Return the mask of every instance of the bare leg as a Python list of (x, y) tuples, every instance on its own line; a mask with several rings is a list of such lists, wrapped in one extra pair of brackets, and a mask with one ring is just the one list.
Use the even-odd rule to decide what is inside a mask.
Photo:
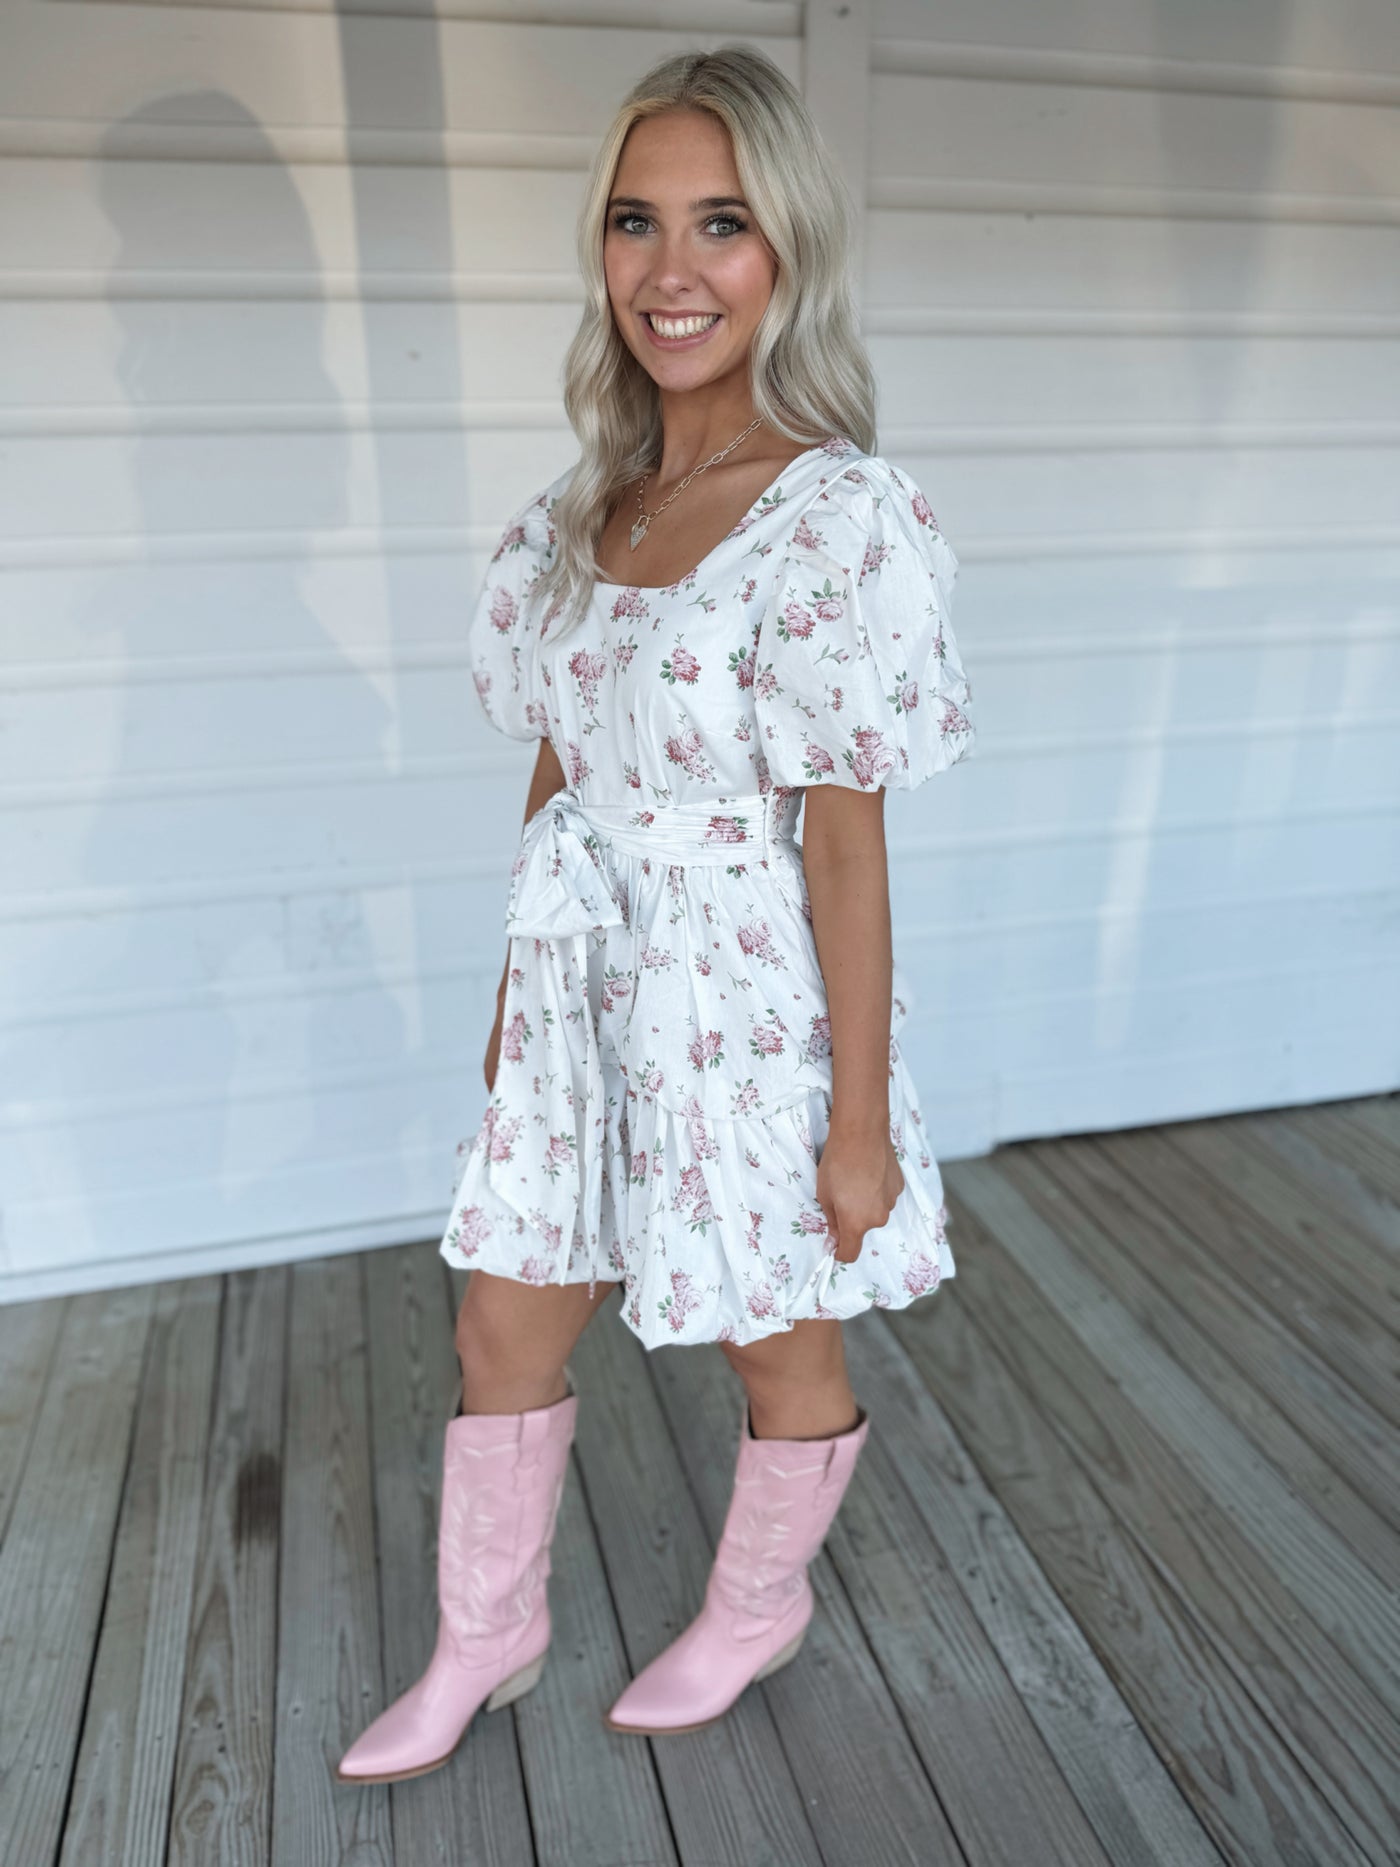
[(470, 1272), (454, 1335), (463, 1373), (462, 1409), (466, 1413), (511, 1413), (552, 1405), (568, 1392), (564, 1369), (568, 1356), (598, 1307), (617, 1286), (600, 1280), (590, 1300), (587, 1283), (536, 1286), (476, 1269)]
[(754, 1436), (761, 1438), (816, 1439), (844, 1433), (858, 1423), (859, 1411), (848, 1379), (840, 1321), (828, 1319), (797, 1320), (792, 1329), (747, 1345), (720, 1344), (747, 1391)]

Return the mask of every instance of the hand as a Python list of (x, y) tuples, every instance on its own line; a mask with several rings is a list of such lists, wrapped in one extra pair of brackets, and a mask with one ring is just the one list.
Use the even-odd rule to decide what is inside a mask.
[(845, 1264), (859, 1257), (866, 1231), (886, 1223), (906, 1182), (885, 1123), (880, 1129), (857, 1131), (833, 1124), (823, 1147), (817, 1168), (817, 1198), (836, 1242), (835, 1257)]

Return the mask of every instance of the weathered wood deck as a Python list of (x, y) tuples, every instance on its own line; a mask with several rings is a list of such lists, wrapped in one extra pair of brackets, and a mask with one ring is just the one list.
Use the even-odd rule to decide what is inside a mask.
[(0, 1309), (0, 1858), (7, 1866), (432, 1863), (622, 1867), (974, 1862), (979, 1867), (1187, 1867), (1216, 1862), (1355, 1864), (1400, 1858), (1400, 1383), (1395, 1379), (1400, 1240), (1400, 1100), (1385, 1100), (1017, 1147), (949, 1169), (959, 1278), (908, 1311), (859, 1318), (845, 1330), (853, 1383), (872, 1416), (872, 1439), (814, 1573), (819, 1611), (801, 1655), (704, 1733), (650, 1742), (609, 1733), (602, 1708), (696, 1609), (730, 1485), (737, 1387), (717, 1349), (645, 1355), (609, 1302), (573, 1357), (582, 1405), (550, 1581), (556, 1640), (540, 1687), (508, 1711), (479, 1717), (450, 1767), (404, 1786), (349, 1791), (330, 1775), (342, 1747), (420, 1668), (433, 1641), (437, 1458), (456, 1373), (451, 1282), (433, 1244)]

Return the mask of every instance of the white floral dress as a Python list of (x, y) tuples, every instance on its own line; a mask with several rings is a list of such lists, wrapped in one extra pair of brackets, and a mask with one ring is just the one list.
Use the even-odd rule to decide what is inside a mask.
[(845, 1318), (873, 1306), (901, 1308), (953, 1275), (939, 1175), (898, 1039), (912, 996), (895, 961), (889, 1084), (891, 1136), (906, 1181), (890, 1216), (851, 1263), (838, 1262), (815, 1189), (831, 1106), (831, 1031), (794, 821), (807, 786), (913, 788), (970, 749), (969, 690), (948, 623), (958, 563), (920, 489), (885, 460), (836, 437), (797, 456), (697, 569), (664, 589), (596, 583), (585, 619), (551, 643), (530, 592), (555, 547), (551, 510), (569, 477), (561, 475), (511, 517), (492, 560), (468, 634), (476, 690), (492, 725), (516, 740), (549, 736), (569, 780), (526, 824), (510, 877), (508, 973), (499, 1066), (479, 1129), (458, 1147), (452, 1211), (441, 1249), (451, 1263), (532, 1283), (620, 1281), (625, 1321), (647, 1347), (720, 1340), (743, 1344), (813, 1317)]

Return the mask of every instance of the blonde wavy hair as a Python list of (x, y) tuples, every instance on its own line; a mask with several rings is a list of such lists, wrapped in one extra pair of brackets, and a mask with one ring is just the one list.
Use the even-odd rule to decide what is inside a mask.
[(747, 46), (727, 43), (710, 52), (679, 52), (657, 62), (624, 98), (595, 155), (577, 226), (578, 261), (584, 287), (585, 310), (564, 362), (564, 407), (581, 449), (580, 459), (552, 510), (556, 555), (531, 592), (556, 640), (582, 619), (595, 579), (605, 579), (595, 551), (609, 512), (622, 490), (659, 464), (663, 435), (656, 384), (625, 345), (612, 314), (602, 257), (607, 208), (624, 142), (634, 123), (673, 110), (709, 111), (729, 133), (742, 191), (778, 261), (771, 299), (755, 331), (750, 350), (750, 385), (755, 411), (776, 431), (812, 447), (834, 432), (870, 453), (875, 451), (875, 377), (861, 336), (849, 280), (853, 218), (850, 197), (797, 90), (769, 57)]

